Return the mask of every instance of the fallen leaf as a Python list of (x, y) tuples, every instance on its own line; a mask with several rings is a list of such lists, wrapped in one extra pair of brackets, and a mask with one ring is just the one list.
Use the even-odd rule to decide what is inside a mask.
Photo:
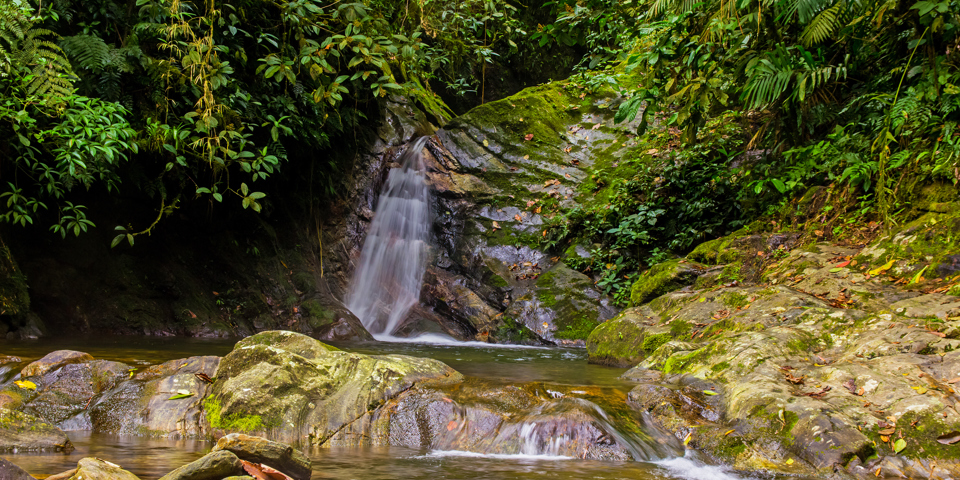
[(846, 267), (851, 264), (851, 261), (849, 260), (846, 261), (836, 265), (837, 268), (841, 268)]
[(493, 221), (493, 228), (496, 230), (501, 228), (498, 222), (497, 221)]
[(529, 160), (529, 155), (524, 155), (523, 159), (525, 160)]
[(489, 143), (487, 139), (484, 139), (482, 142), (483, 146), (487, 147), (488, 145), (489, 147)]
[(685, 437), (683, 441), (683, 445), (686, 446), (689, 444), (692, 439), (692, 431), (685, 436)]
[(843, 383), (842, 386), (843, 386), (852, 394), (857, 395), (857, 392), (855, 382), (853, 379), (849, 379)]
[(938, 442), (942, 444), (949, 445), (956, 444), (954, 443), (960, 442), (960, 432), (955, 431), (939, 436), (937, 439)]
[(602, 125), (601, 123), (597, 123), (591, 127), (594, 131), (595, 130), (599, 129)]
[(703, 392), (705, 395), (712, 396), (718, 395), (718, 393), (714, 391), (710, 390), (704, 390)]
[(790, 465), (794, 463), (794, 460), (792, 459), (787, 459), (785, 463), (786, 465)]
[(214, 380), (206, 374), (201, 372), (202, 373), (195, 373), (194, 375), (200, 380), (206, 383), (210, 384), (214, 383)]
[(886, 428), (878, 431), (879, 434), (882, 435), (887, 436), (891, 435), (895, 433), (895, 428), (891, 427), (890, 428)]
[(880, 275), (880, 274), (885, 272), (893, 267), (894, 261), (892, 259), (885, 264), (875, 269), (869, 271), (868, 274), (872, 276)]
[(528, 134), (524, 136), (525, 141), (530, 141), (534, 138), (534, 134), (530, 133), (532, 134)]
[(514, 217), (514, 219), (518, 222), (522, 222), (522, 219), (519, 214), (516, 214)]
[(834, 273), (839, 272), (843, 269), (838, 267), (839, 268), (832, 268), (828, 271), (831, 273)]
[(646, 153), (650, 155), (653, 155), (657, 153), (658, 151), (658, 149), (654, 148), (650, 148)]
[(905, 440), (901, 438), (896, 441), (893, 446), (894, 452), (899, 454), (899, 453), (905, 449), (907, 445), (906, 444)]
[(33, 390), (37, 390), (37, 386), (34, 382), (30, 381), (26, 380), (28, 381), (16, 381), (14, 382), (17, 386), (21, 388)]
[(918, 394), (922, 394), (921, 395), (926, 393), (928, 389), (926, 387), (922, 386), (917, 386), (913, 387), (910, 388), (914, 389)]
[(725, 436), (731, 435), (730, 434), (735, 432), (736, 431), (732, 429), (727, 431), (724, 433), (724, 437)]
[(456, 428), (458, 424), (457, 421), (453, 420), (449, 422), (447, 426), (448, 431), (451, 431)]
[(889, 436), (885, 435), (881, 435), (880, 438), (883, 443), (885, 443), (889, 442), (890, 438)]
[(174, 400), (186, 398), (190, 397), (195, 395), (195, 394), (186, 390), (182, 389), (177, 391), (177, 393), (169, 398), (167, 399), (170, 400)]

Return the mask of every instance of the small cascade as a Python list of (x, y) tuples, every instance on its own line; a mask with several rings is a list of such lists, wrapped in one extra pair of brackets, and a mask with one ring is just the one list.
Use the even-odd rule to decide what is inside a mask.
[(422, 153), (428, 137), (422, 137), (409, 144), (399, 159), (401, 167), (390, 170), (384, 190), (378, 202), (372, 224), (362, 250), (359, 265), (349, 286), (346, 305), (376, 338), (391, 338), (393, 333), (411, 309), (418, 303), (427, 259), (427, 244), (431, 219), (429, 210), (430, 190), (426, 182)]

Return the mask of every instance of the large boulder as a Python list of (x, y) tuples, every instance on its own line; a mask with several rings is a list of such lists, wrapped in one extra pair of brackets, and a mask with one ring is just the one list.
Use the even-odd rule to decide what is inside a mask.
[(343, 352), (304, 335), (286, 331), (271, 331), (254, 335), (238, 342), (233, 351), (224, 358), (217, 371), (217, 380), (203, 403), (206, 421), (215, 432), (235, 432), (256, 434), (279, 442), (323, 445), (334, 434), (369, 411), (377, 408), (400, 393), (417, 385), (459, 383), (463, 377), (445, 364), (435, 360), (396, 355), (368, 356)]

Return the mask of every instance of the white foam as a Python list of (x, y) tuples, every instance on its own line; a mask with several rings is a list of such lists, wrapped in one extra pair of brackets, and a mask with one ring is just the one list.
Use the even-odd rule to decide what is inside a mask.
[(728, 467), (704, 464), (696, 460), (686, 457), (676, 457), (674, 458), (652, 462), (668, 472), (670, 476), (687, 480), (745, 480), (753, 477), (742, 477), (729, 472)]
[(486, 454), (473, 452), (454, 450), (447, 451), (441, 450), (434, 450), (425, 455), (414, 458), (434, 458), (453, 457), (480, 458), (504, 460), (516, 460), (520, 461), (537, 460), (557, 461), (558, 460), (570, 460), (574, 457), (555, 455), (514, 454)]
[(376, 340), (391, 343), (399, 343), (422, 344), (463, 347), (486, 348), (530, 349), (547, 349), (550, 347), (507, 344), (498, 344), (475, 341), (461, 341), (451, 337), (442, 334), (432, 333), (426, 333), (415, 337), (397, 337), (389, 335), (375, 334), (373, 336)]

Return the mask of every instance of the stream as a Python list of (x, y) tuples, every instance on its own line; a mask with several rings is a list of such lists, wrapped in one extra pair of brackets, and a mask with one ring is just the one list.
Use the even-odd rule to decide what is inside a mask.
[[(544, 455), (484, 455), (465, 452), (387, 447), (346, 448), (317, 448), (308, 452), (313, 460), (314, 478), (349, 479), (510, 479), (537, 478), (576, 479), (686, 479), (721, 480), (750, 478), (704, 461), (689, 449), (684, 455), (677, 439), (662, 438), (661, 443), (672, 443), (665, 450), (678, 452), (662, 460), (617, 462), (573, 459), (568, 457)], [(605, 409), (603, 398), (619, 404), (633, 385), (617, 378), (626, 370), (589, 364), (583, 349), (499, 346), (372, 342), (336, 345), (342, 349), (367, 354), (399, 354), (439, 359), (463, 373), (469, 382), (493, 385), (539, 382), (548, 393), (557, 390), (584, 394)], [(72, 431), (67, 433), (76, 448), (71, 454), (5, 454), (5, 458), (40, 477), (73, 468), (81, 457), (96, 456), (118, 464), (146, 480), (158, 478), (173, 469), (200, 457), (211, 449), (212, 443), (202, 440), (176, 440)], [(0, 353), (21, 357), (25, 364), (57, 349), (70, 349), (88, 352), (96, 358), (143, 366), (195, 355), (224, 355), (232, 349), (235, 340), (218, 339), (136, 337), (95, 337), (91, 338), (45, 339), (29, 342), (0, 342)]]

